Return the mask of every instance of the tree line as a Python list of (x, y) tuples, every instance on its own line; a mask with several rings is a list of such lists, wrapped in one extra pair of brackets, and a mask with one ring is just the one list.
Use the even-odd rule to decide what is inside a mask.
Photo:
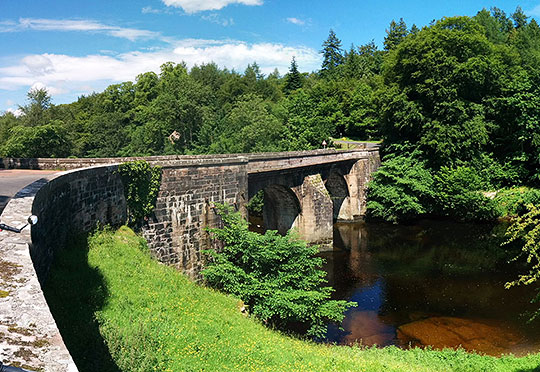
[(84, 96), (71, 104), (53, 105), (46, 90), (31, 90), (18, 118), (8, 111), (0, 117), (0, 156), (23, 157), (95, 157), (225, 153), (319, 149), (323, 140), (345, 136), (360, 139), (381, 139), (385, 165), (371, 185), (369, 209), (373, 217), (396, 221), (426, 214), (452, 215), (468, 212), (472, 198), (478, 210), (484, 208), (486, 219), (494, 214), (477, 192), (516, 185), (537, 186), (540, 174), (540, 26), (519, 8), (509, 16), (499, 9), (482, 10), (473, 17), (445, 17), (419, 29), (415, 24), (409, 28), (403, 19), (390, 22), (382, 51), (373, 42), (345, 49), (335, 32), (331, 30), (321, 49), (323, 60), (320, 70), (302, 74), (294, 57), (287, 73), (282, 76), (276, 71), (265, 76), (254, 61), (242, 73), (220, 68), (212, 62), (187, 69), (186, 64), (164, 63), (159, 73), (143, 72), (134, 81), (111, 85), (102, 92)]

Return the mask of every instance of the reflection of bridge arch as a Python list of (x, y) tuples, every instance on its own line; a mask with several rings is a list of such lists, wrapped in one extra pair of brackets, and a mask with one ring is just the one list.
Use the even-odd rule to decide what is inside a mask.
[(264, 189), (264, 197), (263, 216), (265, 228), (271, 230), (276, 230), (281, 234), (286, 234), (287, 231), (294, 227), (301, 210), (299, 201), (295, 193), (289, 188), (282, 185), (270, 185)]

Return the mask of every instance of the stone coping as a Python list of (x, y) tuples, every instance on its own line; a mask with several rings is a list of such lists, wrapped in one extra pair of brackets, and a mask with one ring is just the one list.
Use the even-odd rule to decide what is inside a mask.
[(315, 157), (319, 156), (330, 155), (363, 153), (367, 154), (378, 151), (378, 147), (369, 147), (371, 148), (346, 150), (326, 149), (304, 151), (230, 154), (190, 155), (179, 155), (159, 156), (137, 157), (91, 158), (0, 158), (0, 169), (40, 169), (65, 170), (76, 169), (108, 164), (115, 164), (137, 160), (145, 160), (154, 164), (159, 164), (165, 167), (179, 166), (194, 167), (227, 164), (244, 163), (249, 161), (270, 160), (274, 159)]
[[(31, 235), (31, 227), (26, 227), (20, 234), (4, 231), (0, 233), (0, 360), (7, 365), (17, 366), (30, 370), (49, 372), (77, 372), (78, 370), (71, 356), (64, 343), (44, 296), (30, 255)], [(1, 215), (1, 222), (11, 226), (18, 227), (22, 226), (31, 213), (34, 196), (48, 181), (38, 180), (19, 191), (10, 201)]]

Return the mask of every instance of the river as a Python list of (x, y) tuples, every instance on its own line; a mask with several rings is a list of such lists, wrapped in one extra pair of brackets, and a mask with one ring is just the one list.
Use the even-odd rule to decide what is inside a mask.
[(496, 356), (509, 353), (517, 355), (540, 351), (540, 321), (528, 323), (530, 312), (540, 305), (529, 303), (535, 294), (534, 288), (520, 286), (509, 289), (504, 288), (505, 283), (515, 279), (526, 267), (509, 261), (517, 253), (501, 246), (505, 225), (467, 224), (437, 221), (421, 221), (413, 225), (401, 226), (383, 224), (351, 223), (335, 225), (334, 240), (334, 251), (321, 253), (326, 260), (327, 280), (336, 290), (333, 298), (354, 301), (359, 305), (347, 311), (342, 330), (334, 326), (329, 327), (326, 341), (341, 344), (352, 344), (407, 347), (429, 345), (437, 349), (460, 346), (469, 351), (476, 351)]

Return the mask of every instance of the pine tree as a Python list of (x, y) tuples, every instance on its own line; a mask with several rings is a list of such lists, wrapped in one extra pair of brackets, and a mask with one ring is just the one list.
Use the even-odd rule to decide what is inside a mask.
[(388, 51), (393, 49), (398, 46), (404, 37), (407, 36), (408, 32), (406, 24), (401, 17), (399, 23), (396, 23), (393, 19), (391, 22), (388, 30), (386, 30), (387, 35), (384, 41), (384, 49)]
[(344, 62), (344, 58), (343, 53), (341, 47), (341, 41), (337, 37), (334, 31), (331, 28), (329, 35), (327, 39), (323, 44), (323, 48), (321, 52), (323, 55), (323, 61), (322, 65), (321, 72), (325, 73), (329, 73), (334, 71), (336, 67), (340, 65)]
[(293, 56), (290, 67), (289, 72), (285, 77), (285, 84), (284, 89), (285, 93), (289, 93), (302, 87), (303, 83), (302, 80), (302, 76), (298, 69), (298, 67), (294, 56)]
[(527, 20), (528, 18), (520, 6), (517, 6), (516, 10), (515, 11), (511, 16), (511, 17), (514, 21), (514, 25), (516, 29), (519, 29), (524, 27), (527, 26)]

